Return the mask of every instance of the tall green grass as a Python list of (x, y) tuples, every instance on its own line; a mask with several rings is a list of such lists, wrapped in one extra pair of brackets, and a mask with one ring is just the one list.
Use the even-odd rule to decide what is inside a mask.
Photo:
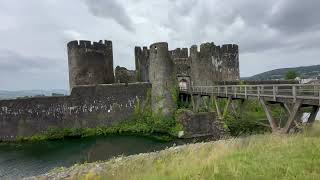
[(318, 127), (314, 128), (303, 134), (289, 135), (274, 135), (270, 134), (249, 136), (249, 137), (224, 140), (214, 142), (193, 144), (178, 147), (174, 147), (160, 152), (123, 157), (116, 158), (104, 163), (96, 163), (80, 165), (75, 166), (69, 169), (65, 169), (50, 173), (48, 177), (53, 177), (64, 173), (68, 173), (70, 179), (168, 179), (241, 179), (245, 180), (250, 179), (320, 179), (320, 128), (317, 124)]

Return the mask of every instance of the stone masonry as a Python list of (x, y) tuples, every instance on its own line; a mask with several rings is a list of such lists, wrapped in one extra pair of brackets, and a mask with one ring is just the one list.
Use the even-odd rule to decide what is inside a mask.
[[(191, 85), (211, 85), (216, 81), (234, 81), (239, 80), (239, 54), (237, 45), (229, 45), (217, 46), (212, 43), (205, 43), (200, 46), (200, 52), (196, 46), (192, 46), (189, 53), (187, 48), (168, 50), (168, 43), (162, 42), (152, 44), (149, 49), (145, 47), (135, 47), (135, 55), (136, 71), (131, 71), (121, 67), (117, 67), (114, 75), (112, 41), (104, 41), (94, 42), (81, 40), (69, 42), (67, 46), (68, 52), (70, 96), (40, 97), (0, 101), (0, 140), (13, 140), (20, 136), (30, 136), (41, 133), (50, 128), (90, 128), (113, 125), (131, 119), (138, 99), (142, 102), (147, 98), (147, 92), (151, 91), (151, 97), (152, 109), (154, 113), (161, 113), (165, 116), (173, 117), (176, 107), (173, 95), (176, 86), (177, 80), (187, 88), (186, 84)], [(189, 132), (189, 134), (202, 135), (215, 134), (216, 128), (215, 121), (210, 119), (213, 114), (186, 114), (182, 122)], [(137, 81), (142, 83), (131, 83)]]
[[(200, 45), (200, 52), (196, 45), (191, 46), (190, 50), (188, 52), (188, 48), (179, 48), (169, 51), (170, 56), (173, 61), (175, 65), (176, 76), (179, 82), (182, 81), (186, 81), (190, 85), (192, 84), (196, 86), (214, 85), (216, 82), (223, 81), (236, 81), (240, 79), (239, 68), (239, 54), (238, 45), (233, 44), (229, 44), (218, 46), (213, 43), (204, 43)], [(135, 47), (136, 63), (136, 67), (144, 67), (144, 72), (147, 73), (150, 62), (149, 50), (147, 48), (143, 48), (143, 54), (140, 47)], [(137, 74), (138, 78), (143, 80), (148, 81), (143, 75)], [(139, 60), (143, 58), (143, 61)]]
[(113, 58), (112, 45), (112, 41), (104, 41), (94, 42), (82, 40), (80, 41), (73, 41), (69, 42), (67, 46), (68, 50), (69, 74), (70, 91), (76, 86), (79, 85), (86, 85), (109, 84), (114, 83)]

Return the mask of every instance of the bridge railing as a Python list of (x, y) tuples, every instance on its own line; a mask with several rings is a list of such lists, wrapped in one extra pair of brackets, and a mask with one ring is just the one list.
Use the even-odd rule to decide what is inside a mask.
[(302, 84), (271, 84), (269, 85), (236, 85), (202, 86), (194, 86), (190, 87), (189, 92), (196, 93), (220, 96), (228, 97), (226, 96), (232, 96), (236, 98), (241, 96), (247, 98), (248, 96), (265, 97), (273, 97), (275, 101), (277, 97), (286, 98), (290, 98), (294, 100), (294, 101), (299, 98), (302, 99), (319, 100), (320, 105), (320, 85)]

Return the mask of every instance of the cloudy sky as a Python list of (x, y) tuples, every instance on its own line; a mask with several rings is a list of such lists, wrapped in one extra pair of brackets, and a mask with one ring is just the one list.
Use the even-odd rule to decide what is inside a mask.
[(169, 42), (169, 48), (185, 47), (206, 42), (215, 42), (216, 44), (235, 43), (240, 45), (240, 68), (241, 76), (250, 76), (265, 71), (277, 68), (320, 64), (320, 0), (269, 0), (265, 1), (255, 0), (155, 0), (32, 0), (25, 1), (16, 0), (0, 0), (0, 89), (5, 90), (38, 89), (68, 89), (68, 72), (66, 42), (76, 39), (85, 39), (94, 40), (107, 39), (113, 41), (114, 53), (114, 65), (124, 66), (130, 69), (134, 69), (134, 46), (149, 45), (154, 42), (163, 41)]

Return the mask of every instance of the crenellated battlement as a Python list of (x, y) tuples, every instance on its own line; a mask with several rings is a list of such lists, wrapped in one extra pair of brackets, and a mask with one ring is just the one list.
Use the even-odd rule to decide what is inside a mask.
[(138, 82), (148, 82), (149, 80), (149, 63), (150, 49), (147, 48), (149, 47), (143, 46), (144, 47), (136, 46), (134, 50), (135, 58), (136, 74), (136, 78)]
[(68, 50), (69, 75), (70, 90), (71, 89), (76, 86), (80, 85), (103, 84), (114, 83), (113, 63), (113, 59), (112, 42), (106, 40), (97, 42), (84, 40), (79, 41), (75, 40), (70, 42), (67, 44)]
[(188, 48), (181, 48), (183, 49), (179, 48), (177, 48), (174, 50), (169, 51), (169, 53), (171, 57), (171, 58), (175, 59), (176, 58), (188, 58), (189, 54), (188, 52)]
[(222, 53), (238, 53), (238, 45), (234, 44), (224, 44), (226, 45), (222, 45), (221, 50)]
[(231, 80), (235, 80), (239, 79), (239, 52), (238, 45), (234, 44), (224, 44), (220, 46), (215, 44), (214, 42), (207, 42), (200, 44), (199, 49), (197, 45), (193, 45), (189, 48), (177, 48), (173, 50), (168, 50), (168, 43), (164, 42), (151, 44), (150, 49), (142, 49), (139, 47), (135, 47), (136, 62), (136, 66), (138, 70), (144, 68), (144, 72), (148, 72), (150, 54), (154, 54), (154, 52), (160, 52), (158, 53), (168, 54), (174, 63), (177, 74), (182, 75), (189, 76), (190, 74), (192, 80), (198, 85), (211, 85), (213, 82), (222, 80), (226, 81)]
[(135, 55), (138, 55), (149, 56), (150, 52), (150, 48), (149, 50), (148, 47), (144, 46), (143, 47), (137, 46), (135, 46), (135, 50), (134, 51)]
[(101, 51), (110, 50), (112, 50), (112, 41), (105, 40), (101, 40), (98, 42), (83, 40), (74, 40), (76, 41), (72, 41), (67, 44), (68, 49), (89, 49)]
[(190, 48), (190, 56), (198, 53), (203, 56), (204, 55), (218, 55), (226, 53), (238, 53), (238, 45), (234, 44), (225, 44), (221, 46), (216, 45), (212, 42), (208, 42), (206, 43), (202, 43), (200, 46), (200, 50), (198, 50), (198, 46), (196, 45), (192, 45)]

